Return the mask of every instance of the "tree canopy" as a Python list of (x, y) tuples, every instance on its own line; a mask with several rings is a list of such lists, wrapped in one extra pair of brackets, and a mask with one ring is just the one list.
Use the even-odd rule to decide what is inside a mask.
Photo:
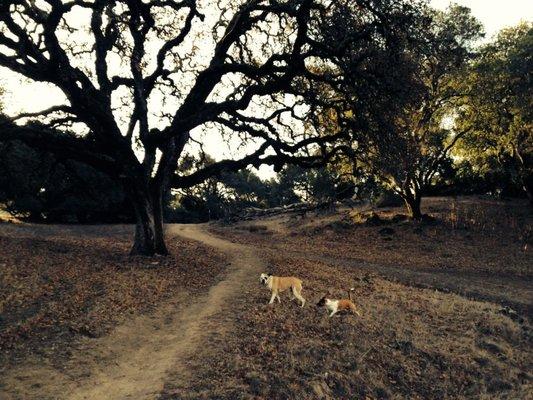
[[(0, 68), (7, 68), (32, 81), (47, 83), (63, 92), (63, 101), (39, 112), (27, 112), (0, 118), (0, 144), (9, 154), (2, 166), (11, 179), (21, 179), (21, 193), (10, 192), (11, 200), (27, 192), (42, 200), (55, 192), (37, 193), (46, 185), (33, 180), (32, 165), (60, 165), (61, 173), (49, 173), (67, 191), (76, 176), (98, 191), (121, 192), (130, 202), (137, 222), (132, 254), (166, 254), (163, 224), (164, 205), (176, 194), (193, 209), (221, 216), (226, 206), (278, 205), (306, 196), (317, 201), (329, 201), (354, 191), (354, 181), (377, 183), (401, 196), (413, 218), (421, 218), (420, 197), (439, 181), (452, 176), (453, 166), (461, 162), (460, 172), (505, 169), (531, 194), (531, 101), (532, 28), (530, 22), (502, 32), (492, 43), (476, 48), (483, 29), (467, 8), (452, 4), (445, 12), (431, 9), (425, 0), (222, 0), (215, 2), (207, 0), (13, 0), (0, 3)], [(269, 163), (280, 173), (278, 181), (263, 182), (246, 168)], [(215, 142), (227, 147), (226, 157), (209, 158), (206, 149)], [(26, 181), (7, 164), (25, 166)], [(11, 189), (4, 175), (4, 188)]]
[[(472, 129), (466, 123), (459, 129), (452, 119), (455, 108), (468, 96), (454, 80), (465, 71), (474, 54), (475, 41), (482, 36), (482, 26), (470, 13), (468, 8), (454, 5), (444, 12), (426, 8), (404, 34), (393, 36), (391, 46), (365, 46), (360, 48), (345, 61), (342, 71), (343, 82), (335, 92), (327, 88), (321, 91), (322, 98), (338, 98), (336, 108), (321, 114), (322, 119), (330, 122), (320, 124), (325, 131), (349, 132), (350, 151), (346, 154), (356, 173), (377, 179), (384, 187), (397, 193), (403, 198), (412, 217), (421, 218), (420, 201), (422, 195), (448, 164), (450, 151), (457, 142)], [(374, 52), (373, 60), (380, 60), (370, 64), (364, 61), (353, 62), (367, 52)]]
[(482, 47), (479, 56), (466, 73), (457, 77), (458, 85), (470, 93), (469, 100), (461, 108), (457, 116), (458, 124), (462, 126), (473, 126), (472, 132), (458, 147), (456, 155), (467, 162), (479, 175), (488, 175), (500, 170), (499, 176), (509, 176), (521, 186), (533, 202), (533, 129), (532, 121), (533, 107), (533, 23), (523, 23), (518, 26), (502, 30), (495, 39)]
[[(57, 134), (55, 130), (43, 130), (5, 125), (0, 140), (16, 139), (82, 162), (107, 174), (124, 186), (133, 205), (137, 220), (133, 253), (166, 253), (162, 221), (162, 199), (171, 187), (180, 188), (192, 187), (225, 170), (237, 170), (248, 165), (275, 164), (278, 169), (287, 161), (312, 166), (337, 152), (339, 147), (332, 144), (342, 134), (318, 135), (312, 128), (297, 129), (305, 120), (308, 107), (301, 99), (315, 81), (335, 85), (336, 75), (320, 73), (317, 65), (336, 65), (343, 61), (354, 46), (388, 43), (392, 37), (407, 29), (420, 6), (419, 2), (383, 0), (378, 1), (272, 0), (219, 1), (103, 0), (10, 0), (0, 4), (0, 64), (32, 80), (53, 84), (65, 94), (65, 102), (38, 113), (23, 113), (11, 119), (19, 121), (37, 118), (51, 128), (75, 127), (76, 135)], [(210, 164), (187, 175), (175, 174), (177, 162), (195, 142), (200, 148), (216, 129), (226, 138), (247, 145), (248, 154)], [(353, 21), (358, 23), (348, 30), (343, 26)], [(365, 60), (374, 54), (360, 54)]]

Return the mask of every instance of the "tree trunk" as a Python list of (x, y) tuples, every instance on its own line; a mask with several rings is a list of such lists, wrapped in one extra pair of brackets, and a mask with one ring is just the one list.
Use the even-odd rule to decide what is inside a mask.
[(165, 255), (169, 254), (164, 238), (162, 196), (160, 190), (154, 191), (151, 195), (144, 190), (138, 188), (130, 192), (130, 198), (133, 204), (135, 213), (136, 221), (134, 243), (130, 253), (132, 255), (137, 255), (152, 256), (156, 254)]
[(154, 237), (155, 253), (162, 255), (168, 255), (169, 252), (165, 243), (164, 231), (163, 208), (163, 197), (162, 190), (156, 189), (152, 197), (153, 208), (154, 222)]
[(421, 195), (418, 193), (413, 194), (409, 193), (409, 194), (402, 196), (404, 201), (410, 217), (415, 220), (419, 220), (422, 219), (421, 204)]
[[(130, 190), (130, 197), (135, 207), (136, 221), (135, 242), (130, 254), (135, 254), (151, 256), (155, 254), (164, 255), (168, 255), (169, 251), (165, 243), (163, 211), (164, 197), (168, 190), (170, 190), (168, 183), (175, 170), (178, 158), (189, 136), (188, 132), (185, 132), (177, 138), (170, 140), (162, 150), (162, 154), (156, 174), (153, 178), (147, 178), (146, 184), (140, 186), (133, 184)], [(142, 177), (134, 182), (143, 182)]]
[(135, 195), (131, 196), (131, 200), (133, 204), (135, 213), (136, 221), (134, 243), (130, 253), (132, 255), (138, 255), (153, 256), (155, 253), (155, 232), (153, 208), (149, 196), (139, 196), (137, 192), (137, 196)]
[(163, 200), (169, 189), (169, 181), (176, 168), (178, 158), (189, 136), (187, 131), (177, 138), (170, 140), (162, 151), (162, 155), (159, 164), (157, 173), (151, 182), (151, 195), (154, 219), (154, 244), (156, 254), (165, 255), (169, 254), (164, 237)]

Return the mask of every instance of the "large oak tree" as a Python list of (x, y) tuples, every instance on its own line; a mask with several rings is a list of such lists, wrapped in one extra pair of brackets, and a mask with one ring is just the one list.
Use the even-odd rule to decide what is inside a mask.
[[(411, 217), (417, 219), (422, 218), (421, 199), (423, 194), (438, 176), (446, 162), (454, 145), (471, 130), (471, 125), (463, 124), (460, 128), (452, 123), (456, 107), (460, 106), (469, 94), (467, 90), (456, 85), (456, 77), (464, 73), (473, 55), (474, 45), (481, 34), (482, 28), (478, 21), (472, 17), (468, 8), (453, 5), (446, 11), (438, 11), (427, 7), (402, 34), (391, 36), (389, 46), (377, 42), (367, 47), (354, 48), (355, 52), (341, 64), (343, 83), (337, 91), (321, 90), (321, 97), (338, 99), (334, 112), (322, 114), (327, 122), (321, 125), (326, 132), (342, 131), (349, 132), (351, 151), (347, 154), (355, 172), (376, 179), (384, 186), (401, 196)], [(369, 53), (373, 53), (372, 57), (364, 58)]]
[[(339, 147), (332, 143), (344, 134), (320, 135), (314, 129), (302, 128), (309, 106), (299, 96), (310, 89), (310, 82), (335, 82), (335, 74), (317, 73), (316, 64), (337, 64), (354, 43), (386, 42), (385, 37), (396, 33), (386, 27), (391, 23), (388, 12), (412, 9), (409, 1), (375, 0), (247, 0), (237, 1), (181, 0), (13, 0), (0, 2), (0, 65), (34, 81), (46, 82), (60, 89), (65, 94), (65, 102), (38, 113), (23, 113), (4, 122), (0, 132), (0, 140), (17, 139), (55, 153), (58, 158), (71, 158), (103, 171), (126, 188), (137, 217), (133, 254), (166, 254), (162, 214), (164, 193), (171, 187), (182, 188), (193, 186), (226, 170), (236, 170), (249, 165), (272, 164), (279, 168), (287, 161), (310, 166), (335, 154)], [(193, 144), (201, 147), (218, 130), (232, 143), (248, 143), (242, 150), (248, 154), (212, 163), (185, 175), (176, 173), (176, 165)], [(337, 30), (346, 11), (359, 13), (357, 29)], [(37, 129), (12, 123), (38, 119), (51, 129)]]

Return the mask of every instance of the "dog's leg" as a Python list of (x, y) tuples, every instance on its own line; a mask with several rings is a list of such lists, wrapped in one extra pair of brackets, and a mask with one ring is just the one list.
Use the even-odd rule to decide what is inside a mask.
[(269, 300), (269, 304), (272, 304), (274, 301), (277, 295), (277, 293), (273, 291), (271, 297), (270, 302)]
[(279, 294), (276, 294), (276, 297), (279, 303), (281, 303), (280, 297)]
[(330, 317), (331, 317), (336, 314), (338, 310), (333, 310), (329, 316)]
[(301, 303), (301, 307), (303, 308), (305, 304), (305, 300), (299, 291), (294, 287), (293, 286), (292, 291), (294, 295)]
[(292, 292), (292, 290), (288, 290), (288, 293), (290, 301), (293, 301), (295, 298)]
[(291, 301), (292, 300), (296, 298), (297, 299), (298, 298), (297, 293), (297, 289), (293, 286), (292, 286), (290, 291), (289, 289), (289, 296), (291, 297)]

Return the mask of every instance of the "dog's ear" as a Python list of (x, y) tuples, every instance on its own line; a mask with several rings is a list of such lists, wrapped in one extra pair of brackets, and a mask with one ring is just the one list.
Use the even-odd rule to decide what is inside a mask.
[(272, 273), (268, 272), (267, 274), (268, 276), (272, 276)]

